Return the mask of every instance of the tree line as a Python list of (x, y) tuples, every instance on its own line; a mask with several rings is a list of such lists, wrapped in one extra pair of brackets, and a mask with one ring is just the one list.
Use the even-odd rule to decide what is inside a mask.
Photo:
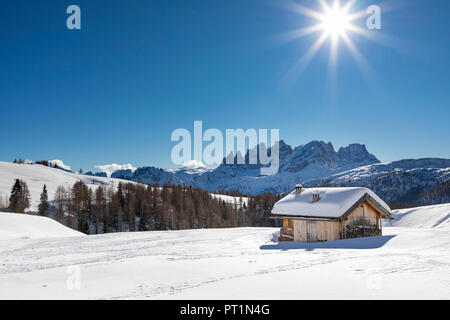
[[(81, 181), (77, 181), (70, 189), (60, 185), (56, 191), (53, 202), (49, 202), (47, 187), (43, 186), (38, 209), (39, 215), (51, 217), (69, 227), (87, 234), (95, 234), (129, 231), (173, 230), (212, 228), (272, 226), (272, 222), (268, 217), (275, 202), (279, 200), (281, 196), (269, 193), (246, 198), (237, 197), (235, 202), (231, 203), (212, 195), (208, 191), (198, 188), (166, 184), (161, 187), (157, 185), (147, 185), (136, 183), (120, 183), (116, 186), (108, 186), (100, 185), (94, 190)], [(24, 181), (17, 179), (12, 189), (9, 201), (9, 211), (22, 213), (30, 206), (30, 197), (27, 185)]]

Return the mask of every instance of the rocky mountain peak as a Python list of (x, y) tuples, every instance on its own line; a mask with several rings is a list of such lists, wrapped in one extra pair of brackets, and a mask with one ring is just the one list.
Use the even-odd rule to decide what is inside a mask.
[(368, 164), (381, 163), (374, 155), (369, 153), (366, 148), (365, 144), (360, 144), (354, 143), (346, 147), (342, 147), (338, 150), (337, 154), (337, 162), (339, 166), (344, 166), (350, 164), (354, 164), (356, 163), (361, 165)]

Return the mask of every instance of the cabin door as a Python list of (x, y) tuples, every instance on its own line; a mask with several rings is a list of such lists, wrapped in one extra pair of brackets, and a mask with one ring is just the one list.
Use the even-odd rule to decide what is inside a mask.
[(307, 221), (306, 224), (306, 234), (307, 242), (317, 242), (317, 222), (315, 221)]

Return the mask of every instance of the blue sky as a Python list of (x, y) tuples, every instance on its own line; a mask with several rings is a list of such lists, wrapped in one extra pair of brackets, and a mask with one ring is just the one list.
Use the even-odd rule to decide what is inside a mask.
[[(328, 76), (329, 42), (325, 43), (305, 70), (293, 83), (286, 81), (286, 75), (317, 38), (317, 33), (283, 44), (276, 42), (277, 35), (311, 24), (312, 20), (285, 8), (288, 1), (242, 0), (203, 0), (177, 1), (121, 0), (27, 1), (3, 1), (0, 13), (0, 112), (1, 160), (10, 161), (19, 157), (26, 159), (61, 159), (76, 169), (94, 170), (94, 165), (113, 163), (131, 163), (135, 166), (173, 167), (170, 159), (172, 130), (179, 128), (193, 129), (193, 120), (202, 120), (204, 128), (278, 128), (282, 139), (293, 146), (316, 140), (331, 141), (336, 148), (355, 142), (363, 143), (382, 161), (423, 157), (450, 157), (450, 79), (450, 1), (443, 0), (356, 1), (359, 11), (371, 4), (382, 4), (382, 30), (374, 31), (377, 37), (388, 38), (387, 46), (354, 34), (349, 34), (373, 71), (372, 77), (367, 79), (345, 47), (340, 45), (336, 81), (330, 81)], [(82, 31), (69, 31), (66, 27), (66, 8), (71, 4), (80, 5), (82, 12)], [(314, 9), (319, 9), (315, 0), (296, 1)], [(364, 28), (365, 19), (355, 22)]]

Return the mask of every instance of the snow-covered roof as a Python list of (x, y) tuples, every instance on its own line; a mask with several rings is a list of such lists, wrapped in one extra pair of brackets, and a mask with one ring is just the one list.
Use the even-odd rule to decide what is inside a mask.
[[(286, 216), (307, 217), (337, 219), (347, 214), (358, 204), (364, 201), (368, 201), (383, 213), (386, 217), (390, 217), (390, 207), (371, 190), (367, 188), (359, 187), (343, 188), (338, 187), (334, 188), (304, 188), (299, 195), (294, 191), (276, 203), (272, 211), (272, 215), (279, 216)], [(313, 194), (320, 194), (320, 200), (313, 203)]]

